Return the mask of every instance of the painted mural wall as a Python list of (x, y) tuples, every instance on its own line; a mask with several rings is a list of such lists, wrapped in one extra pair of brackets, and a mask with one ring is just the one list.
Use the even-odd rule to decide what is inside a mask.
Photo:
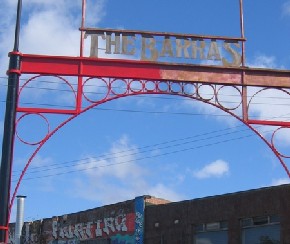
[[(144, 197), (138, 197), (133, 200), (93, 209), (77, 213), (54, 217), (29, 223), (25, 223), (22, 230), (22, 243), (29, 244), (39, 243), (58, 244), (87, 244), (96, 243), (103, 244), (107, 243), (116, 244), (143, 244), (144, 234)], [(9, 231), (9, 244), (15, 244), (15, 224), (11, 224)]]

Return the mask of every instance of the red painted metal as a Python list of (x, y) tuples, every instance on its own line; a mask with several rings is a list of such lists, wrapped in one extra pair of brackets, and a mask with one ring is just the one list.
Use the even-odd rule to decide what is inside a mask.
[[(76, 117), (92, 108), (104, 103), (120, 98), (134, 95), (149, 94), (159, 94), (178, 95), (207, 103), (220, 109), (231, 115), (243, 123), (257, 134), (268, 146), (274, 153), (280, 161), (288, 176), (290, 177), (290, 173), (286, 165), (283, 160), (283, 155), (278, 152), (273, 143), (268, 142), (251, 124), (264, 124), (269, 125), (265, 121), (245, 120), (240, 115), (234, 114), (241, 104), (241, 102), (231, 108), (224, 107), (219, 99), (219, 92), (226, 86), (222, 86), (215, 84), (206, 84), (195, 82), (178, 82), (159, 80), (152, 80), (121, 79), (115, 78), (99, 78), (98, 82), (102, 81), (103, 88), (106, 89), (104, 96), (99, 99), (93, 99), (89, 97), (83, 92), (82, 96), (89, 102), (89, 105), (78, 112), (72, 113), (70, 117), (49, 133), (47, 135), (40, 143), (34, 154), (30, 158), (22, 176), (20, 178), (15, 191), (16, 193), (25, 172), (33, 158), (47, 140), (63, 126)], [(212, 97), (204, 97), (198, 90), (205, 85), (212, 87), (213, 93)], [(25, 112), (30, 112), (32, 113), (38, 111), (43, 113), (46, 112), (43, 108), (33, 108)], [(122, 88), (121, 93), (113, 83), (117, 81), (122, 81)], [(229, 85), (236, 90), (238, 94), (242, 94), (242, 86), (235, 86)], [(89, 77), (83, 83), (83, 87), (85, 87), (87, 82), (94, 77)], [(273, 121), (274, 125), (280, 125), (278, 121)], [(284, 126), (289, 124), (286, 122), (280, 122)], [(58, 114), (60, 111), (56, 110)], [(52, 110), (48, 112), (54, 112)]]
[(47, 133), (45, 137), (39, 141), (33, 142), (29, 142), (23, 139), (22, 139), (17, 130), (16, 131), (16, 135), (20, 141), (24, 143), (25, 144), (35, 146), (33, 145), (37, 145), (40, 144), (44, 139), (45, 141), (46, 136), (49, 134), (50, 130), (49, 122), (47, 118), (42, 114), (37, 113), (33, 114), (35, 113), (24, 113), (26, 114), (22, 114), (18, 119), (16, 125), (16, 127), (18, 123), (25, 117), (31, 115), (36, 115), (42, 118), (46, 122), (47, 126)]
[[(75, 106), (71, 109), (54, 108), (46, 107), (41, 108), (31, 107), (23, 107), (18, 103), (17, 111), (20, 115), (19, 119), (30, 114), (38, 114), (42, 117), (44, 113), (55, 114), (65, 114), (69, 117), (53, 129), (48, 131), (46, 136), (37, 143), (30, 142), (37, 147), (28, 160), (19, 178), (10, 202), (10, 211), (22, 180), (31, 162), (38, 152), (51, 137), (64, 126), (79, 115), (99, 105), (119, 98), (144, 94), (164, 94), (181, 96), (204, 102), (222, 110), (239, 120), (260, 137), (273, 152), (290, 178), (290, 172), (284, 160), (287, 156), (280, 154), (273, 142), (273, 138), (276, 132), (272, 133), (272, 141), (268, 141), (253, 125), (270, 125), (290, 128), (290, 122), (286, 121), (260, 120), (249, 119), (248, 113), (252, 100), (247, 101), (247, 87), (260, 87), (260, 91), (270, 88), (281, 90), (290, 88), (290, 71), (262, 69), (256, 69), (245, 67), (244, 52), (245, 52), (244, 41), (245, 41), (242, 9), (243, 1), (240, 0), (240, 14), (241, 38), (234, 38), (192, 35), (192, 37), (205, 38), (212, 38), (224, 40), (242, 41), (242, 67), (229, 67), (198, 65), (163, 63), (144, 61), (91, 58), (83, 57), (84, 43), (84, 32), (97, 31), (93, 29), (85, 28), (85, 15), (86, 1), (82, 0), (82, 13), (80, 57), (48, 56), (16, 53), (21, 57), (21, 65), (20, 70), (12, 70), (8, 72), (18, 72), (22, 74), (32, 74), (36, 76), (27, 80), (19, 91), (19, 98), (28, 83), (36, 77), (45, 76), (56, 76), (64, 81), (75, 95)], [(219, 98), (219, 94), (225, 86), (233, 87), (240, 96), (240, 102), (230, 108), (223, 105)], [(105, 93), (101, 98), (90, 97), (85, 91), (86, 85), (95, 78), (104, 85)], [(212, 88), (213, 94), (209, 97), (203, 97), (200, 90), (204, 85)], [(75, 89), (63, 76), (77, 77), (78, 83)], [(154, 35), (171, 35), (184, 37), (184, 34), (178, 34), (155, 32)], [(121, 90), (116, 89), (114, 82), (121, 82), (123, 85)], [(134, 32), (122, 30), (121, 32), (129, 34)], [(242, 106), (242, 114), (238, 113)], [(49, 120), (45, 118), (47, 122), (49, 127)], [(120, 30), (110, 30), (116, 32)], [(147, 34), (147, 32), (137, 32)], [(21, 139), (25, 143), (30, 143)]]
[(156, 63), (145, 61), (126, 60), (77, 57), (49, 56), (22, 54), (22, 58), (21, 73), (26, 74), (37, 74), (48, 75), (71, 76), (105, 77), (162, 80), (198, 82), (209, 83), (238, 85), (268, 87), (277, 87), (290, 88), (290, 70), (274, 70), (253, 68), (241, 67), (229, 67), (181, 64), (161, 63)]
[[(129, 87), (133, 80), (123, 80), (127, 83), (125, 85), (126, 89), (123, 93), (119, 94), (113, 91), (112, 83), (117, 79), (112, 78), (107, 81), (107, 87), (108, 91), (106, 97), (98, 101), (94, 101), (87, 99), (91, 104), (78, 113), (73, 114), (58, 126), (54, 129), (50, 131), (47, 135), (38, 145), (36, 149), (29, 159), (26, 165), (19, 178), (12, 197), (10, 206), (12, 206), (21, 182), (31, 162), (38, 152), (49, 139), (59, 130), (68, 123), (81, 114), (86, 112), (91, 109), (101, 104), (120, 98), (134, 95), (149, 94), (160, 94), (177, 95), (201, 101), (216, 107), (220, 109), (234, 117), (245, 125), (261, 138), (266, 144), (273, 152), (278, 159), (285, 171), (288, 177), (290, 178), (290, 172), (288, 168), (283, 159), (283, 155), (278, 152), (273, 143), (267, 141), (263, 135), (257, 130), (247, 121), (233, 113), (230, 109), (225, 108), (218, 103), (216, 98), (219, 88), (212, 85), (215, 90), (214, 96), (210, 99), (204, 98), (200, 96), (197, 91), (194, 96), (187, 94), (185, 90), (185, 86), (189, 84), (197, 87), (201, 84), (183, 83), (178, 83), (180, 86), (180, 90), (176, 92), (171, 90), (172, 82), (169, 81), (165, 82), (167, 89), (160, 89), (160, 84), (164, 84), (164, 81), (154, 81), (142, 80), (142, 88), (139, 90), (135, 90)], [(154, 88), (147, 88), (146, 85), (147, 82), (154, 82)]]
[[(276, 134), (279, 130), (286, 129), (290, 129), (290, 128), (289, 124), (288, 126), (284, 126), (283, 128), (283, 126), (276, 129), (273, 133), (271, 139), (271, 144), (274, 149), (275, 147), (274, 138)], [(282, 154), (281, 152), (277, 151), (277, 155), (278, 153), (280, 157), (285, 158), (290, 158), (290, 154), (288, 155)]]
[[(83, 79), (79, 80), (78, 78), (78, 91), (76, 91), (70, 83), (69, 81), (64, 78), (59, 76), (54, 76), (56, 77), (62, 81), (67, 85), (74, 95), (76, 101), (75, 103), (76, 105), (74, 109), (61, 109), (43, 108), (39, 108), (23, 107), (18, 104), (17, 110), (18, 112), (29, 113), (42, 113), (61, 114), (73, 114), (77, 113), (80, 109), (81, 103), (82, 80)], [(21, 95), (23, 91), (27, 86), (29, 83), (38, 78), (44, 76), (39, 75), (35, 75), (24, 82), (24, 83), (19, 90), (19, 96), (18, 103), (20, 98), (21, 100)]]
[(274, 126), (289, 127), (290, 129), (290, 122), (286, 121), (280, 121), (264, 120), (256, 120), (250, 119), (246, 121), (250, 124), (263, 125)]

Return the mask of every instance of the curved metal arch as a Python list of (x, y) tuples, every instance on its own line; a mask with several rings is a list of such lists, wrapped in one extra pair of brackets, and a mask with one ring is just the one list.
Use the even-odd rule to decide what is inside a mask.
[[(18, 190), (21, 182), (25, 174), (33, 159), (47, 141), (60, 129), (75, 118), (89, 110), (101, 104), (124, 97), (133, 96), (144, 94), (148, 94), (154, 95), (152, 94), (169, 95), (180, 96), (189, 98), (206, 103), (224, 111), (234, 117), (245, 125), (261, 138), (266, 144), (273, 152), (280, 162), (282, 166), (290, 179), (290, 172), (287, 166), (283, 160), (283, 155), (278, 152), (275, 147), (264, 138), (262, 134), (261, 134), (251, 125), (228, 109), (226, 109), (219, 104), (221, 103), (213, 103), (209, 101), (211, 100), (206, 99), (198, 98), (185, 94), (179, 94), (176, 92), (169, 92), (149, 90), (149, 91), (140, 92), (134, 93), (128, 93), (119, 95), (104, 99), (98, 102), (93, 103), (78, 113), (75, 114), (70, 117), (57, 126), (56, 128), (48, 133), (43, 140), (41, 140), (37, 147), (28, 160), (18, 180), (15, 188), (10, 202), (9, 215), (10, 215), (13, 204)], [(142, 86), (144, 89), (144, 84)]]
[(248, 111), (250, 108), (250, 106), (252, 102), (256, 95), (265, 91), (272, 90), (277, 90), (288, 95), (290, 95), (290, 92), (285, 89), (281, 88), (274, 88), (276, 89), (269, 87), (265, 87), (261, 89), (254, 93), (251, 98), (248, 102)]

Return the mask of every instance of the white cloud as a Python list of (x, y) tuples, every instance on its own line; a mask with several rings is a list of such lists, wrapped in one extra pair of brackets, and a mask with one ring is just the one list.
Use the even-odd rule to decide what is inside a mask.
[(290, 95), (285, 92), (281, 90), (273, 89), (269, 89), (263, 90), (260, 88), (249, 88), (248, 91), (249, 103), (250, 101), (249, 108), (249, 113), (253, 115), (257, 115), (260, 119), (275, 120), (281, 120), (282, 117), (287, 115), (289, 118), (289, 112), (287, 112), (287, 108), (290, 104)]
[(109, 151), (106, 155), (111, 155), (98, 160), (91, 159), (86, 163), (78, 166), (77, 168), (83, 172), (83, 178), (74, 180), (74, 196), (93, 201), (97, 201), (103, 204), (108, 204), (133, 198), (142, 195), (152, 195), (170, 200), (178, 200), (182, 199), (181, 196), (168, 186), (160, 182), (152, 183), (148, 179), (150, 176), (146, 168), (137, 164), (136, 159), (139, 152), (137, 148), (129, 142), (128, 136), (123, 136), (122, 138), (114, 143)]
[[(289, 121), (290, 115), (287, 111), (287, 109), (290, 105), (290, 95), (286, 91), (275, 89), (271, 89), (263, 90), (262, 88), (252, 87), (248, 87), (247, 92), (248, 102), (249, 104), (248, 111), (250, 119), (267, 120), (280, 121)], [(222, 86), (217, 87), (216, 94), (213, 87), (209, 85), (204, 85), (199, 88), (199, 94), (202, 99), (207, 99), (215, 103), (215, 97), (217, 97), (219, 104), (226, 109), (233, 109), (232, 112), (239, 117), (242, 118), (241, 95), (234, 87), (224, 87), (221, 89), (218, 88)], [(219, 109), (204, 102), (198, 102), (189, 100), (185, 100), (182, 105), (189, 108), (199, 109), (197, 110), (204, 114), (215, 115), (214, 119), (223, 123), (233, 126), (237, 125), (238, 120)], [(248, 65), (251, 67), (275, 69), (279, 68), (281, 69), (284, 67), (278, 65), (275, 57), (261, 54), (256, 56)], [(285, 143), (290, 144), (289, 130), (283, 130), (278, 133), (275, 139), (279, 143)], [(272, 131), (276, 129), (274, 126), (260, 126), (256, 128), (265, 136), (272, 135)], [(195, 91), (191, 91), (195, 94)]]
[(34, 158), (31, 165), (33, 167), (40, 167), (48, 165), (51, 165), (53, 163), (53, 159), (49, 157), (44, 157), (39, 154), (37, 154)]
[[(24, 179), (36, 178), (40, 177), (43, 175), (51, 174), (49, 175), (57, 174), (58, 170), (59, 169), (50, 170), (49, 166), (53, 165), (54, 163), (53, 159), (50, 157), (44, 157), (39, 154), (37, 154), (33, 159), (26, 172), (24, 176)], [(55, 185), (54, 183), (55, 177), (44, 177), (46, 178), (42, 178), (38, 179), (38, 183), (39, 182), (35, 188), (39, 189), (44, 192), (51, 192), (55, 190)], [(28, 162), (27, 159), (21, 159), (19, 158), (15, 160), (18, 167), (24, 169), (26, 163)], [(20, 175), (20, 171), (15, 171), (13, 174), (13, 179), (17, 181)]]
[(290, 16), (290, 1), (285, 2), (282, 6), (282, 15), (285, 16)]
[[(213, 86), (207, 85), (201, 85), (198, 92), (200, 99), (207, 100), (213, 104), (220, 103), (220, 107), (226, 110), (228, 109), (235, 114), (240, 115), (242, 110), (241, 105), (241, 96), (238, 90), (232, 87), (221, 86), (217, 86), (215, 91)], [(206, 115), (210, 118), (213, 118), (209, 115), (214, 115), (214, 118), (222, 123), (226, 123), (230, 126), (235, 126), (238, 121), (235, 117), (231, 116), (221, 109), (211, 105), (204, 102), (199, 102), (192, 100), (188, 99), (183, 101), (183, 105), (189, 108), (193, 108)]]
[(140, 177), (144, 173), (141, 167), (138, 166), (135, 162), (135, 155), (137, 151), (134, 146), (129, 145), (129, 141), (127, 137), (128, 136), (124, 136), (112, 145), (112, 147), (107, 155), (111, 155), (110, 156), (102, 158), (98, 160), (91, 158), (84, 164), (77, 166), (77, 168), (81, 170), (85, 170), (84, 173), (91, 177), (114, 177), (120, 179), (126, 179), (127, 177), (136, 178)]
[[(51, 165), (53, 163), (53, 159), (50, 157), (45, 157), (41, 156), (38, 152), (38, 154), (36, 154), (32, 161), (28, 170), (33, 170), (34, 167), (40, 167), (48, 165)], [(18, 168), (19, 167), (24, 167), (27, 162), (27, 159), (23, 158), (17, 158), (16, 157), (15, 162)]]
[(277, 62), (275, 57), (273, 56), (269, 56), (262, 54), (258, 54), (260, 55), (256, 55), (253, 60), (247, 63), (247, 64), (249, 67), (264, 68), (277, 68)]
[[(250, 119), (254, 119), (286, 122), (289, 121), (290, 115), (287, 109), (290, 105), (290, 95), (287, 93), (277, 89), (269, 89), (263, 90), (260, 88), (248, 88), (248, 100), (249, 104), (248, 109)], [(289, 129), (284, 129), (275, 134), (275, 143), (280, 144), (285, 146), (290, 144), (290, 139), (289, 135), (290, 131)], [(273, 131), (279, 127), (271, 126), (258, 126), (257, 128), (262, 135), (267, 136), (272, 136)]]
[(198, 179), (202, 179), (215, 177), (219, 178), (221, 177), (229, 174), (229, 167), (228, 163), (222, 160), (217, 160), (205, 166), (201, 169), (194, 172), (193, 171), (193, 176)]
[(78, 54), (79, 46), (79, 31), (72, 26), (69, 22), (69, 18), (65, 16), (61, 15), (56, 11), (51, 10), (47, 10), (35, 14), (31, 16), (28, 22), (24, 27), (22, 31), (21, 51), (25, 53), (29, 53), (63, 55), (72, 55), (76, 56)]
[(172, 190), (173, 189), (170, 189), (166, 186), (163, 184), (160, 183), (148, 189), (149, 195), (154, 196), (160, 198), (166, 199), (172, 201), (180, 201), (182, 199), (180, 195)]
[[(61, 0), (52, 0), (48, 1), (38, 0), (27, 0), (23, 6), (23, 10), (21, 22), (20, 41), (20, 51), (24, 53), (58, 55), (66, 55), (75, 56), (79, 54), (80, 31), (78, 29), (81, 24), (81, 1)], [(1, 74), (4, 75), (8, 65), (8, 60), (7, 56), (8, 52), (12, 50), (13, 46), (17, 0), (5, 0), (1, 5), (0, 12), (1, 16), (0, 29), (0, 60), (2, 64)], [(87, 25), (90, 27), (96, 26), (106, 13), (105, 12), (104, 8), (106, 0), (95, 1), (89, 0), (87, 3)]]
[[(23, 3), (22, 12), (20, 36), (20, 52), (32, 54), (53, 55), (79, 56), (80, 42), (80, 33), (79, 28), (81, 24), (81, 5), (82, 1), (60, 0), (52, 0), (48, 1), (38, 0), (28, 0)], [(6, 72), (9, 60), (8, 56), (8, 52), (12, 51), (14, 40), (15, 19), (17, 6), (17, 0), (5, 0), (1, 4), (0, 13), (2, 17), (0, 24), (0, 64), (0, 76), (6, 76)], [(73, 94), (52, 92), (60, 88), (59, 83), (42, 83), (42, 89), (37, 89), (37, 93), (34, 89), (24, 89), (19, 103), (23, 102), (58, 105), (59, 107), (63, 106), (72, 105), (73, 98)], [(86, 22), (88, 27), (96, 27), (106, 13), (105, 6), (106, 0), (92, 1), (94, 0), (87, 0)], [(23, 96), (28, 95), (29, 101), (23, 100)], [(89, 49), (89, 45), (85, 45), (85, 50)], [(21, 78), (25, 77), (22, 74)]]
[[(87, 9), (90, 11), (87, 11), (86, 18), (86, 26), (89, 27), (96, 27), (98, 24), (106, 14), (106, 13), (104, 10), (107, 0), (98, 0), (97, 2), (94, 0), (88, 0), (87, 3)], [(70, 1), (72, 0), (67, 0)]]
[[(285, 147), (287, 151), (289, 150), (290, 138), (290, 128), (288, 128), (284, 127), (286, 128), (282, 128), (277, 131), (276, 131), (275, 135), (273, 139), (273, 145), (280, 148)], [(284, 156), (290, 156), (289, 152), (288, 154)], [(280, 152), (280, 153), (284, 154), (281, 152)], [(277, 147), (276, 149), (278, 149)]]
[(273, 180), (271, 185), (274, 186), (276, 186), (286, 184), (290, 184), (290, 179), (288, 178), (282, 178), (278, 179), (275, 179)]

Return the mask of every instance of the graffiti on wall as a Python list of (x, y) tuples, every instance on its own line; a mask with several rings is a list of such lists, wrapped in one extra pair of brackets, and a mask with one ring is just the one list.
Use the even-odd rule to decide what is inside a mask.
[(139, 197), (135, 199), (135, 236), (135, 243), (137, 244), (141, 244), (143, 243), (144, 227), (143, 228), (144, 224), (144, 201), (143, 197)]
[[(26, 244), (37, 244), (41, 242), (41, 237), (40, 233), (41, 227), (41, 221), (34, 221), (36, 222), (28, 223), (24, 223), (24, 225), (22, 231), (21, 243)], [(10, 224), (9, 228), (8, 237), (8, 243), (10, 244), (14, 244), (16, 243), (15, 230), (15, 224)]]
[(135, 213), (124, 214), (126, 213), (120, 213), (115, 216), (105, 217), (101, 219), (97, 219), (94, 221), (84, 222), (86, 223), (66, 224), (60, 223), (55, 220), (52, 223), (52, 235), (54, 240), (71, 239), (84, 240), (109, 237), (117, 235), (124, 235), (122, 234), (130, 235), (134, 235), (134, 225)]
[[(124, 208), (115, 206), (114, 208), (106, 207), (93, 212), (89, 210), (80, 213), (58, 217), (54, 217), (50, 219), (46, 219), (42, 221), (35, 221), (31, 223), (25, 223), (22, 230), (22, 243), (27, 244), (45, 243), (54, 244), (89, 244), (93, 243), (130, 244), (143, 244), (144, 226), (144, 197), (136, 197), (134, 204), (127, 204)], [(10, 226), (9, 235), (9, 244), (15, 244), (15, 224)], [(77, 221), (77, 219), (85, 219), (88, 221)]]

